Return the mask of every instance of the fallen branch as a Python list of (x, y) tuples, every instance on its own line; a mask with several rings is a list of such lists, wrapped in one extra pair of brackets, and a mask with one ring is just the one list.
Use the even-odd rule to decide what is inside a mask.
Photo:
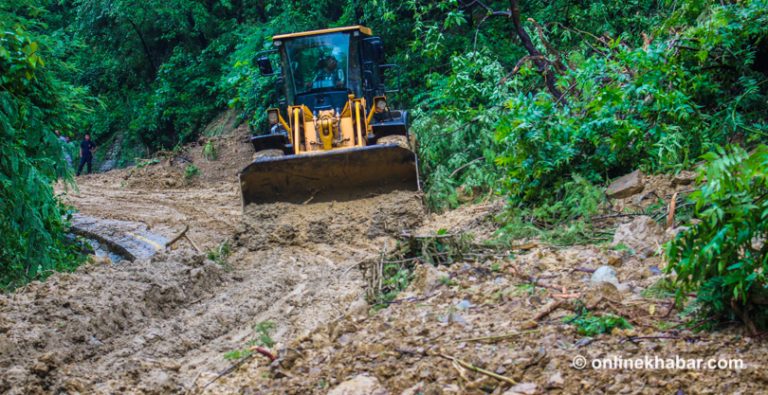
[[(206, 388), (221, 378), (234, 371), (241, 366), (246, 362), (252, 359), (257, 354), (251, 354), (244, 357), (228, 368), (222, 372), (213, 379), (206, 384), (201, 388), (200, 392), (204, 392)], [(277, 357), (262, 347), (252, 347), (250, 351), (255, 351), (259, 354), (265, 356), (270, 359), (270, 362), (274, 361)]]
[(676, 192), (675, 192), (669, 204), (666, 226), (667, 229), (670, 229), (674, 227), (675, 218), (676, 210), (676, 206), (678, 193)]
[(634, 343), (635, 343), (641, 340), (664, 339), (679, 339), (680, 337), (681, 336), (671, 335), (659, 335), (655, 336), (631, 336), (621, 340), (620, 343), (623, 343), (628, 341)]
[(172, 239), (172, 240), (165, 244), (166, 249), (170, 247), (185, 236), (188, 230), (189, 230), (189, 227), (186, 223), (183, 231), (178, 235)]
[(440, 356), (453, 362), (464, 368), (468, 369), (475, 372), (480, 373), (485, 375), (510, 384), (513, 385), (517, 384), (517, 382), (509, 377), (503, 376), (476, 366), (455, 357), (444, 354), (440, 354)]
[(260, 346), (250, 347), (249, 351), (254, 352), (256, 352), (270, 359), (270, 362), (274, 362), (277, 358), (275, 355), (265, 348)]
[(189, 236), (190, 235), (185, 234), (184, 236), (195, 249), (198, 253), (202, 253), (202, 251), (197, 245)]
[(536, 321), (540, 320), (553, 312), (562, 306), (564, 302), (563, 300), (559, 300), (552, 302), (547, 305), (540, 311), (534, 316), (533, 320)]
[(452, 178), (458, 173), (462, 170), (471, 165), (475, 163), (485, 159), (484, 157), (477, 157), (479, 158), (474, 159), (463, 165), (454, 170), (449, 176), (449, 178)]
[(503, 340), (516, 337), (521, 335), (538, 332), (540, 329), (532, 329), (518, 332), (499, 335), (472, 338), (466, 339), (461, 339), (455, 341), (457, 342), (475, 342), (492, 341), (496, 341)]
[(309, 198), (302, 203), (302, 205), (306, 205), (310, 203), (315, 197), (318, 191), (319, 190), (314, 190)]

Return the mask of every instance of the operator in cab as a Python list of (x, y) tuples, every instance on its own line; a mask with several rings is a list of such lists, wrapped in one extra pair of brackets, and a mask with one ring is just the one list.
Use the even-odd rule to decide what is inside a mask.
[(334, 55), (328, 55), (322, 59), (319, 63), (318, 71), (311, 85), (312, 89), (331, 88), (344, 88), (345, 79), (343, 70), (338, 67), (338, 61)]

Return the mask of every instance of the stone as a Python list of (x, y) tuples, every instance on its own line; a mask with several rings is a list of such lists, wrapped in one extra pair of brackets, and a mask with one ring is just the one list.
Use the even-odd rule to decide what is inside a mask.
[(612, 284), (618, 289), (620, 284), (616, 272), (614, 268), (610, 266), (601, 266), (593, 273), (590, 279), (590, 285), (597, 286), (605, 282)]
[(633, 250), (639, 258), (644, 259), (656, 254), (660, 249), (665, 240), (665, 230), (649, 216), (638, 216), (630, 222), (618, 226), (611, 245), (615, 247), (621, 245), (623, 245)]
[(550, 389), (555, 388), (562, 388), (564, 384), (564, 380), (561, 373), (558, 371), (549, 376), (548, 380), (547, 378), (547, 383), (546, 387)]
[(465, 299), (463, 299), (455, 305), (456, 308), (460, 310), (466, 310), (474, 306), (471, 302)]
[(423, 393), (423, 391), (425, 386), (423, 382), (420, 382), (408, 388), (401, 393), (401, 395), (417, 395)]
[(515, 385), (508, 390), (503, 393), (503, 395), (530, 395), (538, 393), (538, 386), (534, 383), (529, 382), (520, 383)]
[(430, 264), (423, 264), (418, 266), (414, 271), (414, 280), (412, 281), (410, 290), (416, 294), (427, 294), (441, 285), (442, 285), (442, 279), (450, 275), (449, 273), (435, 267)]
[(617, 302), (621, 302), (623, 298), (620, 290), (626, 291), (629, 288), (625, 285), (616, 286), (613, 282), (600, 282), (591, 286), (590, 292), (585, 295), (584, 302), (587, 309), (595, 309), (602, 301), (607, 300)]
[(379, 382), (377, 378), (362, 374), (343, 382), (328, 392), (328, 395), (385, 395), (389, 393)]
[(642, 171), (637, 170), (619, 178), (610, 184), (606, 191), (606, 195), (610, 198), (615, 199), (622, 199), (630, 197), (641, 192), (644, 188)]
[(672, 184), (674, 186), (683, 185), (687, 185), (691, 184), (695, 181), (696, 177), (696, 173), (692, 171), (682, 171), (673, 177)]

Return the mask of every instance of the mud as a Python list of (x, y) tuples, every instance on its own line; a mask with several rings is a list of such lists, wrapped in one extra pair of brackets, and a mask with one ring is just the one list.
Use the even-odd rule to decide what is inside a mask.
[[(389, 307), (378, 312), (356, 311), (321, 327), (311, 335), (296, 339), (278, 362), (270, 364), (262, 358), (251, 361), (220, 380), (216, 388), (228, 393), (322, 394), (351, 387), (373, 391), (382, 386), (388, 394), (406, 394), (621, 393), (625, 394), (690, 393), (762, 393), (768, 382), (763, 363), (768, 347), (763, 339), (746, 337), (742, 326), (727, 326), (716, 332), (696, 332), (686, 329), (686, 318), (675, 308), (672, 296), (656, 289), (662, 277), (657, 268), (664, 265), (658, 256), (642, 258), (633, 253), (599, 246), (559, 248), (536, 246), (526, 250), (512, 250), (435, 268), (426, 264), (418, 268), (412, 286)], [(700, 370), (684, 369), (577, 369), (572, 366), (575, 357), (582, 356), (589, 361), (600, 358), (643, 358), (647, 356), (674, 359), (740, 358), (746, 365), (741, 369)], [(421, 229), (461, 230), (480, 235), (486, 234), (488, 206), (463, 207), (449, 216), (429, 217)], [(569, 319), (585, 306), (597, 314), (612, 313), (626, 318), (633, 327), (591, 337), (580, 335)], [(590, 272), (603, 265), (613, 265), (623, 286), (623, 292), (610, 285), (590, 286)], [(515, 386), (461, 366), (446, 357), (452, 357), (515, 381)], [(377, 385), (359, 386), (361, 376)], [(554, 302), (560, 306), (549, 311)]]
[[(424, 213), (418, 194), (399, 192), (387, 195), (369, 196), (355, 202), (296, 205), (277, 204), (249, 207), (243, 218), (236, 177), (200, 180), (196, 188), (130, 184), (124, 182), (131, 169), (81, 177), (77, 189), (58, 189), (83, 216), (74, 221), (81, 226), (96, 226), (95, 233), (110, 233), (109, 225), (142, 224), (132, 231), (146, 232), (170, 240), (188, 226), (188, 235), (203, 252), (197, 252), (191, 243), (181, 240), (170, 250), (159, 249), (153, 257), (139, 256), (120, 265), (88, 264), (70, 274), (56, 274), (43, 283), (33, 283), (11, 295), (0, 295), (0, 393), (23, 394), (48, 393), (180, 393), (201, 389), (232, 364), (223, 354), (242, 347), (257, 336), (253, 327), (268, 320), (276, 325), (271, 335), (279, 347), (353, 311), (366, 310), (363, 298), (365, 284), (358, 266), (379, 256), (382, 247), (403, 230), (419, 225)], [(233, 252), (226, 260), (217, 263), (206, 258), (206, 252), (217, 248), (225, 242)], [(157, 165), (159, 173), (172, 171), (163, 163)], [(207, 389), (216, 393), (222, 388), (214, 384)]]
[[(555, 248), (533, 243), (507, 251), (480, 250), (449, 266), (418, 265), (412, 285), (385, 309), (376, 311), (364, 302), (365, 284), (360, 268), (370, 261), (378, 262), (399, 234), (471, 233), (478, 247), (494, 235), (495, 217), (504, 207), (497, 200), (465, 207), (442, 215), (425, 215), (418, 194), (407, 192), (363, 196), (353, 201), (301, 204), (279, 203), (247, 207), (243, 215), (235, 171), (250, 158), (250, 146), (239, 142), (242, 129), (216, 138), (223, 148), (217, 162), (198, 158), (200, 146), (186, 148), (188, 157), (202, 170), (199, 178), (178, 185), (180, 162), (162, 161), (143, 174), (128, 169), (80, 178), (77, 190), (57, 186), (67, 202), (89, 217), (142, 224), (142, 230), (170, 239), (186, 228), (194, 244), (184, 240), (151, 256), (118, 265), (87, 264), (73, 273), (52, 275), (45, 283), (32, 283), (12, 294), (0, 295), (0, 393), (19, 394), (76, 393), (128, 393), (147, 394), (190, 393), (323, 394), (335, 388), (340, 392), (363, 386), (391, 394), (503, 394), (513, 386), (447, 360), (451, 356), (519, 383), (514, 389), (526, 393), (760, 393), (768, 383), (768, 377), (761, 365), (768, 348), (763, 338), (748, 338), (737, 324), (716, 332), (691, 332), (669, 293), (661, 287), (663, 263), (658, 255), (641, 256), (634, 251), (603, 246)], [(576, 370), (570, 365), (576, 355), (594, 358), (658, 356), (662, 358), (742, 358), (748, 367), (741, 370)], [(592, 312), (622, 315), (634, 327), (588, 338), (579, 334), (567, 319), (586, 305)], [(265, 321), (274, 322), (275, 363), (259, 355), (235, 367), (223, 354), (243, 347), (257, 336), (253, 327)], [(614, 267), (622, 287), (590, 286), (590, 273), (604, 264)], [(660, 179), (655, 192), (666, 199), (691, 187), (686, 183)], [(207, 253), (226, 245), (233, 251), (225, 260), (209, 261)], [(644, 209), (651, 200), (638, 198), (637, 209)]]

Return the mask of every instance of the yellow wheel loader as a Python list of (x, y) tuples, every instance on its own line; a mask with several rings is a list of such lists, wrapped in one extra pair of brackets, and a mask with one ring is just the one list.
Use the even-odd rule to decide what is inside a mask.
[[(295, 203), (353, 198), (361, 193), (387, 192), (398, 189), (419, 190), (419, 184), (416, 159), (409, 134), (407, 111), (391, 110), (385, 93), (391, 92), (384, 85), (384, 72), (388, 69), (397, 70), (397, 65), (385, 64), (382, 40), (372, 35), (371, 30), (362, 25), (273, 36), (273, 49), (257, 54), (256, 61), (261, 75), (275, 75), (281, 99), (279, 105), (266, 111), (270, 130), (265, 134), (251, 137), (251, 142), (255, 150), (254, 161), (240, 172), (243, 205), (282, 201)], [(272, 66), (279, 58), (279, 72)]]

